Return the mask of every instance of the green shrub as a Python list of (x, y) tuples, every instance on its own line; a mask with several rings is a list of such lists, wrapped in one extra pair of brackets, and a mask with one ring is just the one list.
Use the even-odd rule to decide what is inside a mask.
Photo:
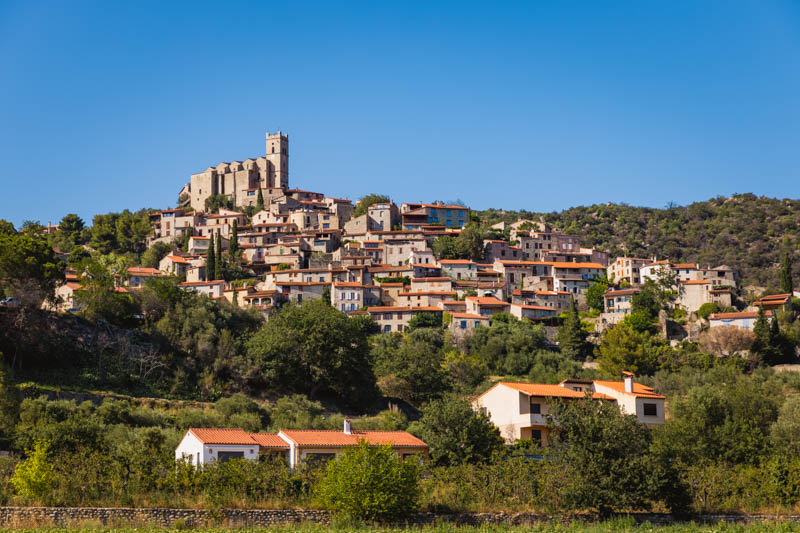
[(54, 467), (49, 460), (50, 454), (50, 443), (45, 440), (37, 439), (32, 450), (26, 450), (27, 458), (18, 464), (10, 481), (19, 494), (30, 501), (42, 502), (50, 495), (54, 481)]
[(420, 467), (416, 460), (403, 460), (388, 446), (369, 446), (364, 440), (358, 446), (346, 449), (342, 455), (328, 464), (325, 474), (317, 487), (316, 495), (322, 505), (334, 511), (338, 516), (348, 519), (373, 521), (391, 519), (413, 511), (417, 508), (419, 496), (419, 483)]

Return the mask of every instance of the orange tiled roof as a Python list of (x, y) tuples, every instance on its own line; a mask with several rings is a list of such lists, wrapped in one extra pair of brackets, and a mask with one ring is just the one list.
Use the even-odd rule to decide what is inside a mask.
[[(718, 319), (722, 320), (727, 319), (740, 319), (755, 318), (758, 316), (758, 312), (752, 311), (754, 312), (742, 312), (720, 313), (714, 313), (708, 316), (710, 320)], [(772, 316), (772, 311), (770, 310), (765, 311), (765, 316), (770, 317)]]
[(508, 306), (509, 304), (496, 298), (492, 297), (478, 297), (470, 296), (465, 298), (466, 300), (473, 301), (479, 305), (486, 306)]
[[(583, 398), (587, 395), (583, 392), (576, 391), (559, 385), (545, 384), (510, 382), (500, 382), (499, 385), (503, 385), (532, 396), (546, 397), (569, 398)], [(613, 400), (613, 398), (607, 395), (599, 393), (592, 393), (592, 399), (606, 399)]]
[(415, 278), (411, 279), (412, 284), (413, 283), (420, 283), (436, 281), (451, 281), (453, 280), (449, 277), (444, 276), (442, 277), (433, 277)]
[(486, 316), (467, 313), (453, 312), (449, 314), (454, 318), (461, 319), (471, 319), (488, 321), (491, 319)]
[(581, 268), (585, 268), (600, 269), (605, 270), (606, 268), (602, 264), (590, 262), (551, 262), (550, 264), (555, 268), (574, 269)]
[(281, 438), (278, 434), (272, 433), (252, 433), (248, 435), (262, 448), (274, 448), (289, 449), (289, 444)]
[(188, 260), (180, 256), (172, 255), (168, 255), (167, 258), (172, 261), (176, 263), (180, 263), (187, 264), (190, 262)]
[(444, 259), (439, 261), (440, 264), (475, 264), (474, 262), (470, 260), (458, 259)]
[(189, 431), (202, 442), (205, 444), (227, 444), (250, 445), (256, 445), (257, 443), (250, 434), (241, 429), (221, 428), (189, 428)]
[(661, 399), (665, 399), (665, 396), (655, 393), (652, 387), (650, 387), (634, 382), (633, 387), (633, 393), (626, 393), (624, 387), (624, 381), (611, 381), (595, 380), (594, 383), (599, 385), (608, 387), (622, 393), (629, 394), (638, 397)]
[(356, 446), (362, 439), (371, 445), (390, 445), (396, 447), (428, 448), (427, 444), (423, 441), (405, 431), (353, 431), (349, 434), (336, 430), (284, 430), (280, 432), (300, 446), (329, 447)]
[(127, 271), (129, 275), (144, 276), (160, 276), (161, 272), (157, 268), (135, 267), (128, 267)]
[(682, 284), (689, 285), (700, 285), (709, 284), (711, 283), (707, 280), (687, 280), (679, 282)]
[(676, 269), (697, 269), (697, 264), (686, 263), (684, 264), (675, 264), (672, 266)]
[(368, 307), (367, 311), (371, 313), (376, 312), (399, 312), (432, 311), (436, 311), (440, 312), (443, 310), (441, 308), (428, 306), (412, 307), (406, 306), (375, 306), (371, 307)]

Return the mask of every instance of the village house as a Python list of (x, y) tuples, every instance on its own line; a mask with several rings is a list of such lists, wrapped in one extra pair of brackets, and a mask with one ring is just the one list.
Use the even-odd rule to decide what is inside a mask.
[(381, 333), (398, 332), (402, 332), (408, 325), (412, 317), (420, 313), (434, 313), (441, 319), (442, 313), (442, 309), (438, 307), (419, 307), (397, 306), (373, 306), (366, 310), (378, 325)]
[(491, 263), (500, 260), (522, 260), (523, 256), (522, 250), (518, 247), (512, 246), (505, 240), (492, 240), (486, 239), (484, 242), (484, 256), (486, 260)]
[(505, 293), (511, 295), (515, 290), (523, 288), (525, 285), (526, 278), (533, 278), (538, 281), (542, 278), (548, 277), (552, 277), (552, 263), (546, 263), (538, 261), (524, 261), (496, 260), (493, 264), (493, 270), (500, 273), (503, 277), (505, 282)]
[(439, 225), (449, 228), (460, 228), (466, 225), (469, 220), (469, 209), (465, 207), (456, 205), (433, 204), (417, 203), (402, 203), (401, 210), (402, 224), (404, 229), (419, 229), (427, 225)]
[(465, 298), (466, 306), (466, 313), (484, 316), (488, 317), (494, 314), (501, 313), (508, 313), (510, 306), (508, 303), (493, 297), (485, 297), (469, 296)]
[(132, 289), (138, 289), (144, 286), (146, 282), (152, 278), (163, 276), (160, 270), (156, 268), (136, 267), (131, 267), (127, 269), (127, 286)]
[(399, 305), (407, 307), (440, 307), (441, 301), (454, 299), (458, 294), (454, 291), (444, 291), (424, 290), (422, 291), (402, 292), (398, 293)]
[(330, 289), (332, 283), (327, 281), (323, 282), (284, 281), (276, 281), (275, 286), (280, 294), (283, 301), (290, 301), (301, 304), (306, 301), (322, 298), (326, 289)]
[(405, 291), (405, 285), (401, 282), (380, 282), (379, 284), (381, 291), (381, 300), (385, 306), (399, 306), (400, 299), (399, 294)]
[(753, 303), (751, 307), (756, 310), (760, 307), (762, 307), (766, 310), (779, 311), (787, 311), (791, 310), (792, 303), (791, 299), (793, 295), (786, 293), (781, 294), (776, 294), (762, 297), (761, 299)]
[(552, 267), (553, 290), (570, 292), (576, 295), (581, 295), (597, 280), (602, 278), (605, 273), (605, 267), (598, 263), (584, 263), (560, 262), (558, 263), (551, 263)]
[(205, 295), (211, 298), (223, 298), (223, 295), (225, 284), (224, 280), (215, 280), (211, 281), (189, 281), (180, 283), (179, 288), (189, 292), (194, 292)]
[(718, 288), (712, 285), (710, 281), (692, 279), (688, 280), (683, 280), (679, 282), (678, 298), (676, 304), (690, 313), (695, 312), (705, 303), (714, 303), (723, 309), (731, 307), (732, 303), (732, 299), (731, 290), (727, 288)]
[(331, 291), (331, 303), (334, 308), (344, 312), (357, 310), (366, 306), (377, 305), (381, 300), (381, 288), (376, 285), (366, 285), (355, 282), (345, 282), (337, 281), (333, 283)]
[(187, 269), (191, 266), (191, 262), (190, 258), (179, 255), (169, 254), (160, 260), (158, 270), (165, 274), (177, 276), (186, 275)]
[(448, 328), (456, 340), (463, 338), (469, 335), (474, 331), (476, 327), (483, 326), (488, 327), (490, 324), (490, 317), (463, 312), (449, 312), (451, 319)]
[[(725, 327), (737, 327), (753, 331), (759, 313), (756, 311), (746, 311), (744, 312), (738, 312), (716, 313), (711, 314), (708, 318), (710, 328)], [(765, 311), (765, 316), (769, 319), (773, 317), (773, 310)]]
[(520, 304), (547, 307), (556, 310), (556, 314), (560, 314), (564, 310), (568, 309), (572, 298), (571, 293), (564, 291), (541, 290), (527, 289), (518, 289), (512, 293), (512, 304)]
[(643, 282), (640, 269), (647, 264), (648, 260), (643, 258), (627, 257), (617, 257), (607, 268), (607, 278), (617, 284), (621, 283), (624, 279), (631, 285), (639, 285)]
[(604, 296), (604, 313), (602, 317), (607, 323), (614, 324), (622, 321), (628, 315), (632, 312), (632, 302), (633, 296), (639, 293), (641, 289), (635, 288), (630, 288), (626, 289), (611, 289), (606, 292)]
[(473, 403), (473, 408), (487, 415), (509, 444), (517, 440), (533, 440), (544, 445), (548, 445), (548, 434), (551, 421), (549, 417), (549, 407), (553, 401), (562, 400), (566, 401), (586, 399), (588, 395), (593, 400), (614, 402), (624, 414), (634, 414), (640, 422), (651, 425), (659, 425), (664, 423), (665, 409), (665, 397), (654, 392), (652, 388), (634, 382), (633, 375), (627, 372), (622, 381), (589, 380), (567, 379), (556, 385), (530, 383), (500, 382), (479, 396)]
[(558, 314), (555, 310), (549, 307), (535, 305), (517, 304), (512, 303), (510, 306), (510, 313), (518, 319), (540, 320), (557, 316)]
[(257, 460), (259, 456), (270, 455), (285, 459), (292, 469), (306, 462), (327, 461), (341, 455), (346, 448), (356, 446), (363, 440), (371, 446), (389, 446), (402, 458), (418, 455), (427, 455), (428, 447), (424, 442), (405, 431), (363, 431), (351, 430), (349, 420), (345, 420), (343, 431), (327, 430), (283, 430), (276, 433), (249, 433), (240, 429), (190, 428), (176, 448), (175, 457), (177, 461), (186, 461), (195, 466), (203, 465), (215, 461), (224, 462), (235, 459)]
[(468, 260), (450, 260), (444, 259), (438, 261), (443, 275), (446, 275), (456, 280), (471, 280), (477, 278), (477, 265), (475, 262)]

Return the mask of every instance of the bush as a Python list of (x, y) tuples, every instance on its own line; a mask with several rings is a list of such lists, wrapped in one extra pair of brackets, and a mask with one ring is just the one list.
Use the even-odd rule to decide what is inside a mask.
[(707, 319), (711, 314), (719, 312), (720, 310), (719, 306), (713, 302), (708, 302), (703, 304), (702, 304), (696, 312), (697, 316), (702, 319)]
[(50, 495), (54, 481), (54, 466), (49, 462), (50, 446), (48, 441), (39, 439), (35, 443), (32, 450), (26, 450), (27, 458), (18, 464), (10, 481), (19, 494), (29, 501), (42, 502)]
[(364, 440), (356, 447), (347, 448), (341, 456), (328, 464), (325, 474), (317, 488), (316, 494), (322, 505), (344, 518), (371, 521), (391, 519), (412, 512), (417, 508), (419, 496), (419, 481), (420, 467), (416, 460), (403, 460), (388, 446), (369, 446)]

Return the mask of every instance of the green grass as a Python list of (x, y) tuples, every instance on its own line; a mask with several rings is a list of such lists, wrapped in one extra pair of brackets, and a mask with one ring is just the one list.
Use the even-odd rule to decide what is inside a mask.
[[(199, 528), (190, 530), (202, 533), (226, 533), (232, 531), (252, 533), (344, 533), (348, 532), (403, 533), (525, 533), (605, 533), (631, 531), (647, 533), (747, 533), (800, 532), (800, 524), (789, 522), (769, 522), (745, 524), (731, 524), (723, 523), (708, 525), (702, 525), (690, 523), (670, 526), (655, 526), (650, 524), (636, 525), (631, 519), (619, 519), (600, 523), (587, 524), (581, 523), (564, 524), (558, 523), (545, 523), (529, 526), (486, 525), (482, 526), (458, 526), (453, 524), (419, 527), (387, 527), (343, 524), (331, 526), (316, 524), (290, 525), (268, 528)], [(61, 531), (76, 533), (85, 533), (96, 531), (111, 533), (160, 533), (184, 531), (190, 528), (168, 528), (140, 527), (116, 528), (90, 524), (86, 524), (79, 528), (70, 529), (56, 528), (4, 529), (0, 528), (0, 532), (6, 531), (38, 533)]]

